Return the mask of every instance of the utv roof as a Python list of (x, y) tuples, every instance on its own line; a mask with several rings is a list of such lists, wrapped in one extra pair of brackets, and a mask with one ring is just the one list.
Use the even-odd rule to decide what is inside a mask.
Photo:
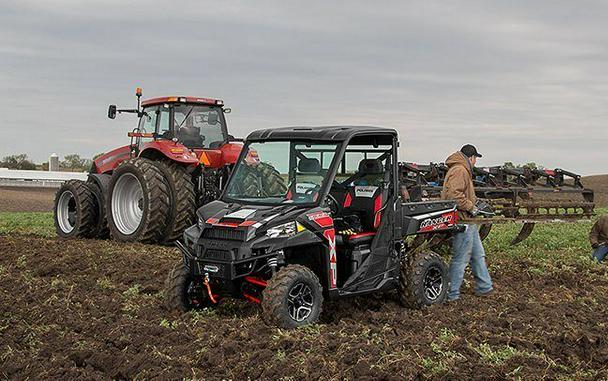
[(247, 140), (257, 141), (276, 140), (288, 140), (295, 139), (325, 141), (346, 141), (356, 136), (361, 136), (388, 135), (397, 137), (397, 133), (394, 129), (378, 127), (364, 126), (320, 126), (316, 127), (285, 127), (269, 129), (256, 130), (249, 134)]

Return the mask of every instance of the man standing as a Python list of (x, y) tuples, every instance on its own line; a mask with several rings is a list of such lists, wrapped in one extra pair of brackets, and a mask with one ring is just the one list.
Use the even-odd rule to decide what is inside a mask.
[(592, 257), (599, 262), (602, 262), (608, 254), (608, 215), (603, 215), (596, 222), (593, 226), (589, 235), (589, 239), (592, 247), (594, 250)]
[[(479, 296), (486, 296), (493, 291), (492, 283), (485, 260), (485, 252), (482, 244), (477, 225), (467, 224), (463, 232), (455, 234), (453, 238), (453, 255), (449, 267), (450, 287), (448, 293), (448, 301), (454, 301), (460, 297), (460, 288), (463, 281), (466, 266), (470, 263), (476, 286), (475, 293)], [(442, 199), (456, 200), (458, 209), (462, 215), (476, 216), (479, 212), (476, 206), (476, 197), (472, 179), (474, 166), (478, 157), (482, 157), (473, 145), (467, 144), (461, 150), (450, 155), (446, 160), (446, 164), (449, 168), (445, 178), (442, 193)]]

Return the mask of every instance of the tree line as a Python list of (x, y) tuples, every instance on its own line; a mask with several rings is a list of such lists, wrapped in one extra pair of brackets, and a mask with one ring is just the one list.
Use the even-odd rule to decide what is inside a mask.
[[(38, 164), (29, 159), (27, 154), (18, 154), (6, 156), (0, 161), (0, 168), (5, 168), (17, 170), (48, 170), (49, 166), (49, 162), (45, 162)], [(101, 153), (94, 156), (92, 159), (84, 158), (77, 154), (71, 154), (65, 155), (59, 163), (60, 170), (65, 171), (81, 172), (88, 171), (92, 164), (93, 161), (104, 153)]]

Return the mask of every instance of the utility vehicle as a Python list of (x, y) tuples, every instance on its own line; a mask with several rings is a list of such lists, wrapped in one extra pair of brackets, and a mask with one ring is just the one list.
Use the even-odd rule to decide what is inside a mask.
[[(401, 199), (397, 160), (398, 136), (394, 129), (366, 127), (293, 127), (255, 131), (250, 134), (221, 197), (197, 209), (197, 223), (184, 231), (183, 240), (175, 242), (184, 255), (167, 276), (165, 294), (167, 308), (183, 311), (211, 306), (226, 297), (243, 298), (262, 305), (264, 319), (283, 327), (290, 328), (316, 322), (321, 312), (323, 301), (396, 289), (403, 304), (416, 307), (443, 302), (447, 289), (447, 267), (440, 256), (424, 245), (414, 249), (407, 237), (418, 235), (448, 236), (458, 229), (456, 203), (451, 201), (405, 202)], [(263, 164), (272, 168), (281, 175), (270, 182), (254, 166)]]

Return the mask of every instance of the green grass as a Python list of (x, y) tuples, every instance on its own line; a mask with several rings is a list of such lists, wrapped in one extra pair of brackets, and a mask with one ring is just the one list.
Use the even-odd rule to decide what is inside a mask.
[(55, 231), (52, 212), (0, 212), (0, 234), (18, 233), (21, 234), (32, 234), (47, 237), (55, 237)]
[[(534, 265), (530, 267), (529, 271), (540, 274), (577, 265), (590, 266), (594, 263), (590, 259), (591, 249), (588, 240), (588, 233), (594, 221), (582, 221), (574, 223), (551, 223), (537, 224), (533, 232), (528, 239), (515, 246), (510, 246), (510, 241), (516, 236), (522, 225), (517, 223), (500, 224), (494, 225), (488, 239), (483, 242), (489, 258), (496, 257), (502, 260), (521, 260), (529, 262)], [(51, 212), (1, 212), (0, 217), (0, 234), (16, 233), (21, 234), (30, 234), (52, 238), (56, 236)], [(595, 212), (599, 215), (608, 213), (608, 208), (598, 208)], [(500, 262), (495, 264), (500, 266)]]
[[(540, 274), (556, 270), (562, 270), (566, 267), (579, 265), (585, 267), (594, 265), (590, 258), (592, 250), (587, 237), (595, 219), (569, 223), (540, 223), (536, 225), (531, 235), (524, 241), (514, 246), (510, 246), (510, 241), (515, 237), (521, 228), (522, 223), (513, 223), (494, 225), (490, 234), (484, 242), (484, 246), (489, 257), (496, 255), (505, 260), (517, 260), (529, 262), (534, 265), (529, 270)], [(606, 207), (595, 211), (599, 215), (608, 213)]]

